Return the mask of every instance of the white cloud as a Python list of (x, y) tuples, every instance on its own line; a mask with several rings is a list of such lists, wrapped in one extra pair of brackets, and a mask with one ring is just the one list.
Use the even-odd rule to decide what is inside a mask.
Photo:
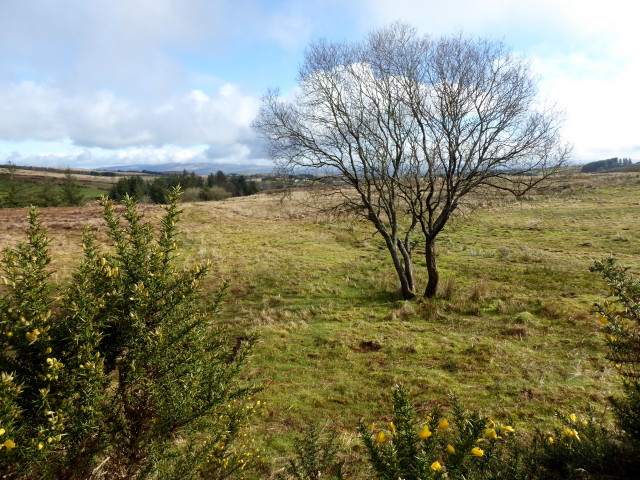
[[(574, 158), (579, 161), (596, 160), (613, 156), (630, 157), (637, 160), (640, 156), (640, 140), (638, 136), (636, 116), (640, 108), (640, 97), (632, 93), (637, 88), (636, 79), (628, 67), (615, 71), (599, 65), (600, 61), (586, 62), (584, 58), (558, 57), (553, 61), (535, 62), (535, 69), (541, 73), (543, 90), (548, 97), (557, 99), (559, 105), (564, 107), (566, 118), (564, 134), (575, 142)], [(586, 71), (595, 71), (592, 75), (585, 74)]]
[(58, 107), (58, 100), (59, 93), (56, 89), (46, 85), (40, 85), (30, 81), (25, 81), (14, 84), (0, 85), (0, 138), (15, 140), (33, 138), (48, 140), (59, 138), (65, 135), (65, 130), (60, 121), (60, 113)]
[[(54, 0), (30, 0), (26, 2), (0, 2), (0, 140), (19, 142), (28, 140), (63, 141), (82, 147), (110, 149), (153, 148), (170, 146), (210, 145), (225, 151), (225, 160), (239, 160), (258, 157), (256, 138), (250, 127), (259, 105), (258, 94), (245, 94), (240, 86), (224, 79), (227, 67), (217, 74), (218, 60), (249, 46), (278, 45), (286, 51), (306, 45), (312, 29), (305, 3), (285, 2), (270, 5), (257, 0), (96, 0), (69, 0), (62, 4)], [(43, 153), (54, 161), (57, 156)], [(74, 159), (65, 151), (64, 158)], [(127, 158), (134, 154), (128, 149)]]
[[(42, 151), (35, 154), (22, 154), (15, 152), (8, 154), (0, 154), (0, 163), (12, 162), (19, 165), (30, 165), (39, 166), (43, 165), (64, 168), (69, 167), (82, 168), (111, 167), (131, 165), (149, 166), (164, 163), (176, 163), (181, 164), (206, 163), (212, 162), (206, 155), (208, 147), (204, 145), (197, 147), (186, 148), (170, 147), (133, 147), (124, 149), (110, 150), (95, 148), (68, 151), (60, 144), (50, 142), (42, 145)], [(54, 151), (58, 147), (63, 151)]]
[(242, 93), (235, 85), (225, 84), (218, 91), (208, 94), (199, 90), (194, 90), (156, 105), (116, 96), (113, 92), (103, 90), (74, 96), (66, 96), (52, 85), (24, 82), (18, 85), (0, 86), (0, 137), (15, 140), (25, 139), (46, 140), (69, 138), (75, 145), (116, 149), (144, 145), (194, 144), (215, 143), (227, 145), (254, 139), (250, 126), (259, 106), (259, 99)]

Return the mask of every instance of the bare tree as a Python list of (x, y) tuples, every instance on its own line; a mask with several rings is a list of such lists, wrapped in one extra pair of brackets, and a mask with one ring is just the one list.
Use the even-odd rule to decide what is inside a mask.
[(559, 134), (560, 114), (538, 102), (536, 83), (526, 62), (507, 51), (501, 43), (459, 36), (436, 39), (418, 36), (412, 27), (397, 22), (387, 28), (371, 33), (365, 41), (358, 43), (332, 43), (322, 40), (309, 45), (299, 76), (299, 89), (291, 101), (280, 99), (277, 91), (268, 92), (254, 125), (267, 141), (269, 154), (280, 168), (316, 170), (339, 176), (350, 188), (339, 190), (343, 205), (369, 219), (384, 240), (398, 276), (403, 299), (413, 298), (417, 289), (412, 254), (418, 240), (424, 245), (428, 279), (424, 296), (434, 296), (439, 282), (434, 241), (455, 212), (474, 191), (498, 190), (521, 195), (557, 171), (568, 159), (570, 148), (562, 144)]

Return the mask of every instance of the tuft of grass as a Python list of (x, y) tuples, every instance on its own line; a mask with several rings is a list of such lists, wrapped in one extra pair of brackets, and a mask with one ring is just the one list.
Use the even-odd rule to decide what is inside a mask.
[(469, 298), (472, 302), (476, 302), (476, 303), (485, 301), (489, 297), (491, 292), (489, 284), (486, 278), (483, 277), (473, 286), (469, 296)]
[(450, 301), (457, 297), (460, 292), (460, 287), (454, 278), (448, 277), (443, 281), (439, 287), (438, 296), (439, 297), (445, 300)]

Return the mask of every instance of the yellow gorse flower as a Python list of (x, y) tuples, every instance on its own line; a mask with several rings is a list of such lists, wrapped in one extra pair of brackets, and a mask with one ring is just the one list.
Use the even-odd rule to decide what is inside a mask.
[(577, 421), (577, 417), (574, 412), (569, 415), (569, 420), (570, 418), (571, 422), (575, 423)]
[(395, 435), (396, 433), (396, 428), (393, 422), (390, 422), (389, 424), (389, 428), (392, 434)]
[(573, 438), (576, 440), (580, 441), (579, 435), (577, 431), (574, 429), (565, 428), (562, 432), (562, 435), (569, 438)]
[(418, 436), (422, 439), (428, 439), (432, 434), (432, 432), (430, 430), (428, 425), (425, 425), (419, 433)]
[(484, 451), (478, 447), (473, 447), (470, 452), (471, 454), (475, 456), (480, 457), (484, 455)]
[(512, 426), (506, 425), (508, 426), (502, 426), (501, 429), (504, 432), (510, 433), (514, 433), (515, 431), (515, 430)]
[(445, 430), (449, 428), (450, 426), (450, 425), (449, 421), (445, 418), (442, 418), (438, 424), (438, 430)]
[(442, 465), (437, 461), (436, 461), (431, 464), (431, 469), (435, 471), (438, 471), (442, 469)]
[(4, 435), (4, 434), (6, 430), (4, 428), (0, 428), (0, 436)]
[(494, 428), (486, 428), (484, 432), (484, 437), (487, 438), (499, 439), (500, 438)]
[(386, 436), (384, 432), (382, 431), (381, 431), (377, 434), (376, 438), (376, 442), (379, 444), (384, 443), (386, 440)]
[(554, 438), (550, 436), (550, 437), (547, 438), (547, 442), (550, 444), (553, 444), (555, 442)]
[(8, 439), (1, 445), (4, 446), (8, 451), (12, 450), (16, 446), (15, 442), (10, 439)]
[(448, 444), (446, 448), (447, 450), (450, 454), (454, 454), (455, 452), (455, 448), (450, 444)]
[(30, 342), (32, 342), (36, 340), (41, 332), (40, 331), (40, 330), (36, 328), (31, 332), (27, 332), (25, 335), (26, 339)]

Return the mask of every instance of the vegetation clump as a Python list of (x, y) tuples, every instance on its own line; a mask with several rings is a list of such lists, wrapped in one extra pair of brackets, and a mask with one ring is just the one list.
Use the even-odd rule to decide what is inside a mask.
[(612, 256), (594, 264), (591, 270), (601, 273), (610, 289), (613, 299), (595, 303), (596, 311), (600, 315), (599, 320), (603, 325), (608, 352), (608, 358), (623, 378), (623, 388), (624, 396), (620, 398), (613, 398), (612, 403), (620, 427), (636, 445), (640, 450), (640, 281), (629, 275), (628, 268), (619, 265)]
[(224, 289), (219, 290), (205, 310), (197, 308), (200, 285), (209, 265), (196, 265), (184, 271), (176, 267), (179, 190), (171, 191), (166, 212), (157, 228), (144, 221), (133, 200), (126, 197), (121, 215), (110, 200), (101, 200), (112, 249), (97, 249), (93, 233), (87, 227), (83, 239), (84, 256), (69, 285), (59, 296), (50, 280), (48, 239), (34, 208), (30, 209), (28, 241), (4, 252), (2, 266), (5, 289), (0, 301), (0, 467), (5, 478), (34, 478), (57, 479), (92, 478), (195, 478), (205, 471), (209, 478), (222, 478), (245, 467), (248, 458), (234, 454), (235, 440), (252, 405), (246, 400), (252, 390), (239, 384), (237, 376), (251, 341), (244, 341), (229, 349), (223, 331), (212, 321)]
[(420, 419), (404, 388), (396, 387), (392, 393), (392, 404), (393, 414), (391, 422), (381, 428), (372, 423), (368, 428), (363, 422), (359, 428), (360, 436), (366, 448), (370, 465), (379, 480), (394, 480), (400, 478), (408, 480), (421, 480), (445, 478), (454, 479), (484, 479), (513, 478), (513, 469), (507, 468), (504, 459), (503, 446), (515, 430), (511, 425), (499, 425), (476, 412), (466, 412), (456, 399), (452, 397), (452, 408), (448, 416), (438, 408)]
[(180, 175), (160, 176), (152, 180), (146, 180), (138, 176), (120, 179), (109, 191), (109, 198), (119, 201), (128, 195), (139, 200), (145, 199), (153, 203), (165, 203), (172, 188), (180, 187), (188, 195), (183, 197), (183, 201), (202, 201), (221, 200), (233, 196), (241, 196), (252, 195), (258, 192), (258, 186), (256, 182), (247, 180), (244, 175), (225, 175), (221, 170), (214, 174), (212, 173), (205, 178), (192, 172), (185, 171)]
[(588, 163), (582, 166), (581, 171), (583, 173), (600, 173), (632, 170), (629, 168), (634, 164), (630, 158), (622, 158), (614, 157), (609, 159), (591, 162)]

